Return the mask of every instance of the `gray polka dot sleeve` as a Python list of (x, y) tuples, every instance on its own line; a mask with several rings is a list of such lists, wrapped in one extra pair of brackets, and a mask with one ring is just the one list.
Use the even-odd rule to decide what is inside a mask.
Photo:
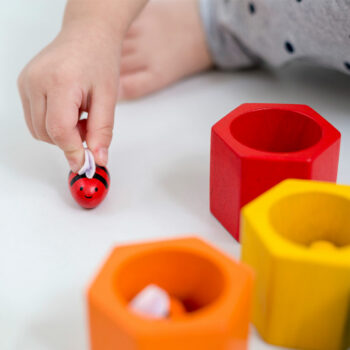
[(200, 10), (204, 25), (208, 43), (215, 63), (221, 69), (238, 69), (264, 63), (274, 66), (280, 66), (295, 60), (305, 60), (337, 69), (350, 74), (350, 0), (200, 0)]

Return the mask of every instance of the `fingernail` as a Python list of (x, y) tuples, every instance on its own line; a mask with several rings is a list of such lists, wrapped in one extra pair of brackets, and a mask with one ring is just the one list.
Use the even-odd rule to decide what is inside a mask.
[(101, 165), (107, 165), (108, 159), (108, 149), (106, 148), (101, 148), (100, 150), (99, 148), (98, 155), (98, 163)]

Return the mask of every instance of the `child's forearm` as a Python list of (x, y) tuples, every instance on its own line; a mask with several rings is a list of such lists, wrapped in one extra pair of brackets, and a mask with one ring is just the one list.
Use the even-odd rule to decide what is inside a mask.
[(81, 23), (85, 21), (89, 23), (100, 24), (109, 28), (113, 31), (117, 39), (121, 40), (125, 34), (129, 26), (135, 17), (136, 17), (148, 0), (68, 0), (63, 21), (63, 27), (73, 25), (77, 22)]

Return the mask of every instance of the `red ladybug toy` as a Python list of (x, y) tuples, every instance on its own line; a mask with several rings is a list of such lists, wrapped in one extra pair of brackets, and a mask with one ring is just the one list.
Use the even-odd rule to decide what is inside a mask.
[(97, 207), (104, 199), (107, 195), (110, 183), (110, 178), (108, 170), (104, 167), (98, 166), (96, 164), (96, 169), (95, 173), (92, 178), (88, 178), (85, 174), (80, 175), (71, 171), (69, 174), (69, 183), (71, 194), (78, 204), (85, 208), (90, 209)]

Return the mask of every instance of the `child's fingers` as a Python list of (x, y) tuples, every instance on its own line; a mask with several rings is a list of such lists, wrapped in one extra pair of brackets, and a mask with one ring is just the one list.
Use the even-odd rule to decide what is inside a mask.
[(95, 90), (92, 96), (91, 106), (90, 106), (87, 123), (87, 130), (86, 141), (89, 148), (90, 148), (94, 155), (96, 163), (102, 166), (106, 166), (108, 161), (108, 149), (112, 140), (114, 121), (114, 116), (116, 101), (116, 93), (112, 93), (110, 89), (101, 88)]
[(130, 27), (125, 36), (124, 40), (127, 40), (132, 39), (138, 36), (141, 30), (141, 28), (135, 21)]
[(132, 55), (124, 56), (123, 57), (123, 58), (120, 65), (120, 75), (124, 75), (137, 72), (142, 70), (146, 70), (147, 66), (147, 65), (142, 58), (135, 54)]
[(125, 39), (127, 40), (124, 40), (122, 48), (122, 57), (134, 54), (137, 52), (137, 43), (135, 40), (131, 40)]
[(74, 101), (74, 94), (70, 93), (69, 89), (65, 90), (61, 90), (47, 95), (46, 128), (48, 134), (57, 146), (58, 146), (63, 150), (73, 172), (77, 172), (82, 166), (84, 162), (84, 150), (81, 137), (77, 125), (79, 118), (79, 107), (77, 101)]
[(31, 116), (31, 112), (30, 103), (28, 98), (26, 94), (20, 86), (19, 87), (19, 91), (22, 103), (23, 110), (25, 118), (26, 124), (32, 136), (37, 139), (38, 138), (33, 127)]
[(156, 84), (155, 80), (152, 76), (151, 72), (143, 70), (133, 73), (120, 76), (120, 91), (119, 100), (126, 100), (135, 99), (142, 96), (146, 95), (156, 90), (158, 87)]
[(53, 144), (52, 140), (48, 134), (46, 128), (46, 96), (42, 95), (32, 95), (30, 98), (30, 111), (33, 128), (38, 139), (48, 143)]

